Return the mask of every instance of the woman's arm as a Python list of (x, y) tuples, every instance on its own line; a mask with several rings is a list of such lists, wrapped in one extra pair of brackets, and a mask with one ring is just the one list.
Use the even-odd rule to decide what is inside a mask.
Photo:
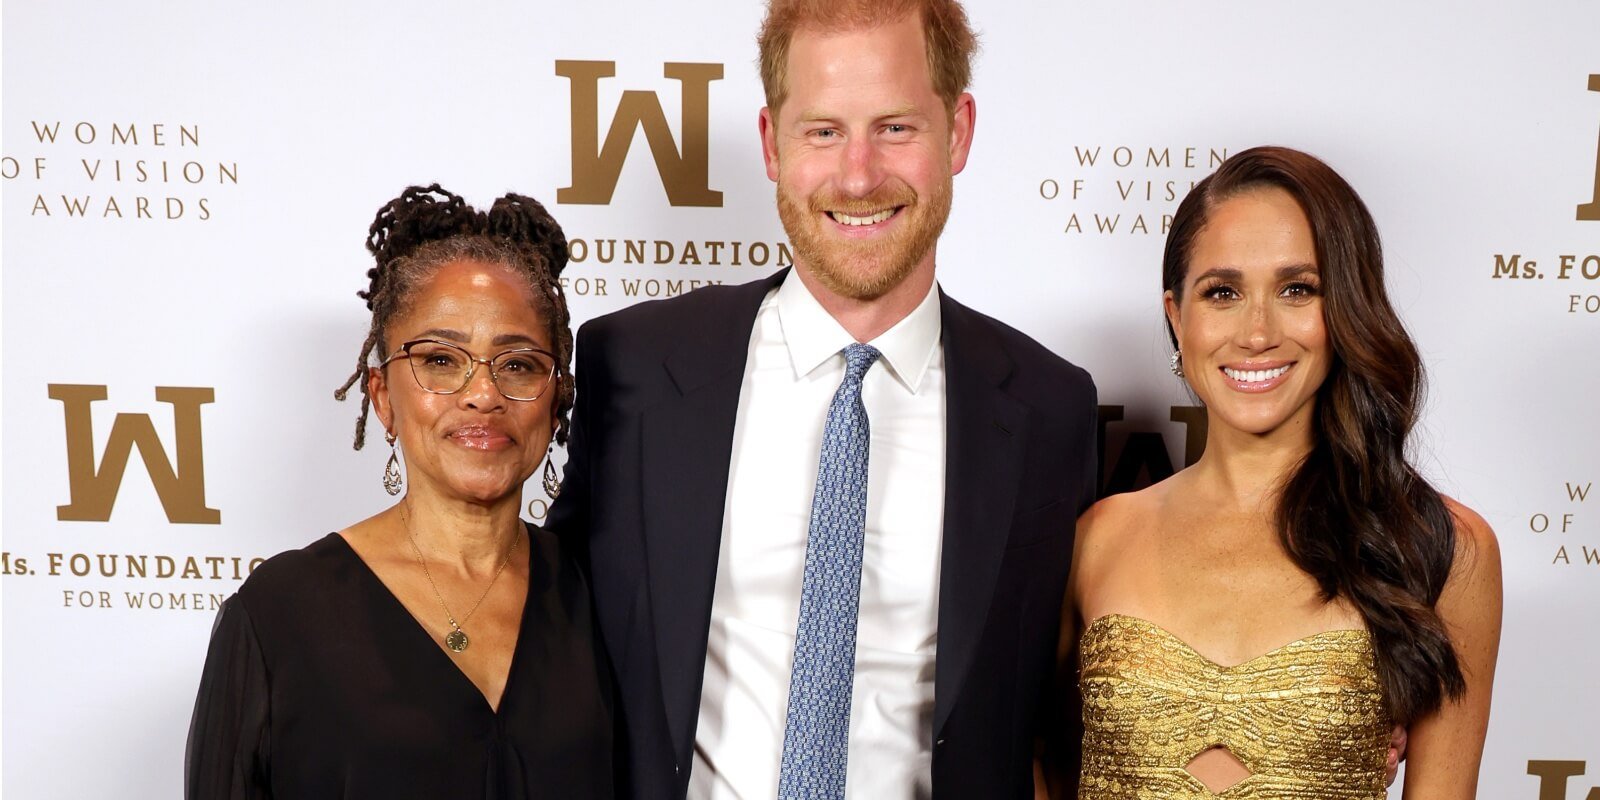
[(1080, 610), (1085, 584), (1092, 584), (1102, 547), (1096, 534), (1112, 500), (1108, 499), (1097, 503), (1081, 516), (1076, 525), (1073, 556), (1061, 607), (1055, 677), (1047, 697), (1048, 719), (1038, 751), (1035, 772), (1035, 800), (1063, 800), (1076, 797), (1079, 777), (1082, 731), (1082, 711), (1078, 683), (1078, 645), (1084, 626)]
[[(1036, 750), (1035, 773), (1035, 800), (1061, 800), (1075, 796), (1078, 777), (1078, 751), (1081, 739), (1081, 710), (1076, 682), (1076, 642), (1081, 628), (1074, 600), (1073, 579), (1069, 577), (1068, 587), (1063, 597), (1059, 627), (1056, 669), (1046, 696), (1046, 719), (1041, 739)], [(1076, 560), (1070, 573), (1076, 575)]]
[(1456, 521), (1457, 543), (1455, 564), (1436, 606), (1455, 645), (1466, 682), (1465, 694), (1453, 700), (1447, 699), (1437, 712), (1412, 722), (1409, 732), (1404, 798), (1474, 799), (1490, 710), (1490, 700), (1501, 629), (1502, 601), (1501, 561), (1497, 541), (1489, 525), (1476, 513), (1446, 497), (1446, 503)]
[(190, 727), (185, 756), (185, 797), (189, 800), (266, 800), (271, 795), (268, 765), (269, 711), (269, 687), (264, 660), (252, 623), (238, 595), (224, 602), (213, 630)]

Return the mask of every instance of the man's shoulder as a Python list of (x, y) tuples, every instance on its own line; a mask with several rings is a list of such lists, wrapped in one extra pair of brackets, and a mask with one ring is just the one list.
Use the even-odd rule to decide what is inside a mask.
[(742, 315), (752, 316), (772, 279), (768, 277), (744, 284), (703, 286), (674, 297), (644, 301), (591, 319), (580, 327), (580, 337), (587, 340), (620, 338), (636, 340), (638, 344), (661, 343), (663, 333), (723, 328)]
[(945, 313), (955, 315), (954, 324), (945, 326), (957, 335), (967, 334), (987, 338), (1012, 360), (1016, 368), (1013, 374), (1020, 380), (1030, 384), (1059, 387), (1064, 390), (1094, 392), (1093, 379), (1087, 371), (1051, 350), (1027, 334), (1002, 321), (971, 308), (946, 295)]

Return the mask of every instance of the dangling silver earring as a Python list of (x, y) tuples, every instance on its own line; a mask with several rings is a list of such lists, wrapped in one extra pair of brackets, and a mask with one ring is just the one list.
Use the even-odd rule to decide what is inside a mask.
[(403, 480), (399, 467), (396, 446), (397, 436), (390, 430), (384, 438), (391, 447), (391, 454), (388, 460), (383, 476), (383, 486), (390, 496), (398, 495), (401, 491)]
[(542, 477), (542, 485), (545, 492), (551, 500), (557, 499), (561, 491), (561, 481), (556, 472), (553, 463), (553, 445), (547, 456)]
[(1181, 349), (1172, 353), (1170, 361), (1170, 368), (1172, 373), (1176, 376), (1181, 378), (1185, 375), (1182, 363), (1182, 358)]

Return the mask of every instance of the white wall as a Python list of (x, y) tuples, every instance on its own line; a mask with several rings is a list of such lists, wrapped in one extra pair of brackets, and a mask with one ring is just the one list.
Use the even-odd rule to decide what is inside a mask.
[[(751, 243), (783, 242), (757, 146), (756, 3), (218, 4), (181, 0), (164, 4), (8, 2), (3, 11), (3, 461), (4, 795), (17, 798), (172, 797), (179, 791), (184, 737), (216, 599), (238, 587), (229, 561), (215, 580), (205, 557), (253, 559), (301, 545), (381, 509), (384, 448), (348, 449), (355, 406), (330, 399), (353, 365), (365, 329), (363, 235), (377, 207), (409, 183), (437, 181), (481, 204), (510, 189), (540, 197), (591, 254), (567, 274), (592, 283), (571, 301), (579, 321), (629, 304), (628, 281), (746, 281), (772, 271), (749, 263)], [(973, 2), (984, 45), (976, 74), (977, 139), (940, 252), (941, 283), (960, 300), (1010, 322), (1095, 374), (1104, 404), (1125, 406), (1125, 420), (1109, 426), (1113, 458), (1130, 430), (1163, 433), (1173, 463), (1182, 463), (1182, 430), (1168, 410), (1190, 402), (1166, 370), (1158, 277), (1167, 181), (1181, 190), (1211, 171), (1210, 153), (1275, 142), (1313, 151), (1337, 167), (1369, 201), (1386, 237), (1392, 294), (1424, 351), (1433, 383), (1417, 456), (1442, 488), (1482, 513), (1498, 530), (1506, 564), (1505, 633), (1482, 783), (1484, 798), (1582, 797), (1600, 782), (1600, 629), (1600, 491), (1568, 497), (1599, 480), (1600, 257), (1600, 222), (1575, 219), (1596, 191), (1600, 6), (1581, 0), (1528, 4), (1471, 2), (1297, 4)], [(655, 92), (680, 144), (680, 82), (663, 78), (663, 62), (722, 63), (725, 77), (709, 84), (709, 188), (722, 192), (721, 207), (672, 207), (642, 135), (636, 135), (610, 205), (555, 204), (572, 179), (570, 81), (555, 72), (557, 59), (616, 61), (616, 76), (600, 81), (601, 136), (625, 89)], [(108, 399), (92, 404), (94, 463), (99, 466), (118, 414), (147, 414), (169, 460), (178, 444), (172, 405), (155, 401), (155, 387), (209, 387), (216, 400), (201, 407), (204, 497), (220, 524), (170, 524), (137, 450), (128, 465), (109, 521), (59, 521), (56, 508), (71, 500), (65, 408), (49, 384), (105, 385)], [(600, 264), (594, 241), (670, 241), (677, 260), (692, 241), (704, 263), (718, 241), (724, 265)], [(72, 556), (147, 556), (151, 577), (73, 575)], [(1540, 795), (1529, 760), (1585, 760), (1565, 795)], [(155, 577), (158, 557), (199, 559), (207, 578)], [(1495, 278), (1496, 257), (1516, 254), (1542, 278)], [(113, 125), (137, 129), (138, 144), (114, 141)], [(1116, 233), (1099, 233), (1095, 216), (1118, 218)], [(62, 195), (85, 202), (85, 217), (68, 212)], [(52, 144), (35, 131), (61, 125)]]

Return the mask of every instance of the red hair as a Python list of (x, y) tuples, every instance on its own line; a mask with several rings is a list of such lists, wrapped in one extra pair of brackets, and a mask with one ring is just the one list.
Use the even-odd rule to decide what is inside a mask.
[(838, 32), (864, 29), (902, 20), (913, 14), (921, 21), (934, 91), (944, 100), (947, 110), (953, 111), (956, 100), (969, 87), (977, 39), (960, 4), (954, 0), (770, 0), (767, 15), (758, 36), (760, 69), (768, 107), (775, 116), (787, 95), (786, 75), (789, 47), (795, 33), (800, 30)]

